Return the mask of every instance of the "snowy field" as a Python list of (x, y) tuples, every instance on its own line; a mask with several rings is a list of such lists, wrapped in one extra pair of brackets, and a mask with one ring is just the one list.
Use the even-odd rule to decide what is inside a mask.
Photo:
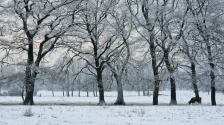
[[(159, 98), (159, 106), (152, 106), (152, 96), (138, 96), (137, 92), (124, 92), (125, 98), (126, 106), (116, 106), (112, 105), (116, 98), (116, 92), (105, 92), (105, 99), (108, 105), (104, 106), (97, 106), (98, 101), (98, 97), (93, 97), (90, 92), (90, 97), (86, 97), (86, 93), (81, 93), (81, 97), (77, 97), (77, 91), (75, 97), (62, 97), (62, 92), (55, 92), (55, 97), (52, 97), (51, 92), (41, 91), (37, 93), (42, 95), (39, 97), (34, 97), (35, 106), (25, 106), (21, 105), (21, 97), (0, 96), (0, 125), (195, 125), (224, 125), (224, 95), (221, 93), (217, 93), (216, 96), (217, 106), (210, 106), (210, 95), (201, 92), (200, 95), (202, 98), (202, 105), (187, 105), (190, 98), (194, 96), (194, 93), (189, 91), (177, 91), (177, 96), (178, 106), (169, 106), (170, 96), (170, 91), (161, 91)], [(28, 117), (24, 116), (24, 112), (30, 108), (34, 116)]]

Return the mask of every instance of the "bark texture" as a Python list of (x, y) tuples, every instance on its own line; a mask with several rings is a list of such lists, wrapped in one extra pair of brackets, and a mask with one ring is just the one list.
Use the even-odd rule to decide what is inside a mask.
[(125, 103), (123, 95), (123, 86), (121, 80), (121, 78), (119, 76), (115, 75), (113, 76), (115, 77), (117, 84), (117, 95), (118, 93), (117, 98), (114, 104), (117, 105), (125, 105)]
[(174, 69), (171, 65), (170, 61), (169, 60), (169, 54), (168, 50), (164, 50), (164, 54), (165, 62), (167, 68), (170, 76), (171, 91), (171, 96), (170, 105), (176, 105), (177, 104), (176, 95), (176, 86), (175, 79), (173, 75), (174, 71)]
[(158, 105), (159, 87), (159, 83), (160, 83), (159, 77), (158, 68), (156, 61), (157, 63), (156, 56), (156, 48), (153, 41), (155, 40), (152, 38), (151, 39), (152, 42), (150, 42), (150, 52), (152, 59), (152, 65), (154, 76), (154, 83), (153, 98), (153, 105)]
[(211, 46), (209, 43), (208, 38), (206, 40), (207, 51), (208, 53), (208, 58), (210, 67), (210, 71), (211, 85), (211, 103), (212, 105), (216, 105), (216, 100), (215, 95), (216, 91), (215, 84), (215, 75), (214, 70), (215, 66), (213, 62), (213, 60)]
[(192, 73), (191, 78), (192, 76), (192, 82), (193, 86), (196, 99), (196, 102), (201, 103), (200, 100), (199, 96), (200, 98), (198, 89), (197, 84), (196, 73), (195, 64), (193, 61), (191, 64), (191, 69)]

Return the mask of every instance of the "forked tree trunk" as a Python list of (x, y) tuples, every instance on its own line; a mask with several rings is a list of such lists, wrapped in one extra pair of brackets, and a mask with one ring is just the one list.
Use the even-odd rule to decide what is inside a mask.
[(123, 95), (123, 86), (121, 81), (121, 77), (115, 74), (114, 76), (116, 80), (117, 84), (117, 98), (115, 103), (113, 104), (118, 105), (125, 105), (125, 103)]
[[(32, 20), (34, 21), (33, 26), (37, 28), (30, 28), (29, 17), (36, 14), (32, 13), (29, 13), (33, 10), (30, 4), (31, 0), (24, 0), (23, 2), (21, 1), (15, 1), (15, 7), (14, 9), (16, 13), (20, 18), (22, 22), (22, 29), (20, 30), (23, 30), (26, 36), (25, 40), (27, 41), (27, 45), (25, 45), (27, 48), (27, 62), (25, 74), (25, 84), (26, 94), (25, 99), (23, 104), (26, 105), (33, 105), (34, 103), (33, 99), (34, 89), (35, 79), (37, 75), (36, 69), (31, 68), (34, 67), (39, 67), (42, 58), (48, 53), (52, 50), (54, 49), (56, 43), (59, 38), (60, 35), (65, 33), (66, 32), (62, 32), (55, 34), (57, 35), (53, 35), (54, 33), (49, 37), (49, 33), (44, 34), (44, 40), (39, 43), (38, 42), (39, 46), (37, 46), (38, 50), (36, 61), (34, 63), (34, 56), (33, 47), (34, 47), (33, 43), (33, 39), (38, 33), (40, 31), (42, 22), (45, 22), (51, 14), (51, 12), (60, 7), (64, 5), (69, 4), (74, 1), (61, 3), (58, 7), (51, 9), (47, 10), (45, 14), (41, 15), (43, 16), (37, 20), (36, 19)], [(52, 41), (44, 47), (44, 45), (50, 41), (48, 40), (55, 38), (53, 42)], [(50, 33), (51, 33), (56, 29), (52, 28), (51, 28), (49, 32)], [(43, 51), (45, 47), (46, 51)], [(25, 6), (20, 6), (20, 5), (24, 5)], [(34, 4), (37, 2), (33, 2)], [(45, 10), (46, 8), (42, 9)]]
[(155, 35), (154, 24), (150, 18), (149, 11), (150, 11), (148, 7), (147, 5), (146, 7), (146, 2), (145, 0), (142, 4), (141, 11), (142, 9), (142, 13), (144, 17), (146, 24), (146, 28), (149, 34), (149, 38), (150, 37), (148, 42), (150, 47), (150, 53), (152, 60), (151, 58), (152, 62), (152, 65), (154, 78), (154, 82), (153, 99), (153, 105), (158, 105), (159, 86), (160, 81), (159, 80), (158, 72), (158, 68), (161, 64), (161, 62), (157, 65), (156, 51), (156, 47), (154, 41), (155, 43)]
[(173, 75), (174, 71), (174, 69), (171, 65), (169, 59), (169, 51), (168, 50), (164, 50), (164, 56), (165, 60), (164, 60), (170, 76), (171, 91), (171, 96), (170, 105), (177, 105), (176, 94), (176, 86), (175, 79)]

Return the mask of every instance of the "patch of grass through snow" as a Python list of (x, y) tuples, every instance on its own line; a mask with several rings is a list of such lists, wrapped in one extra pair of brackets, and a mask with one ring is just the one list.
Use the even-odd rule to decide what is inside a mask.
[(23, 116), (30, 117), (31, 117), (35, 114), (32, 112), (32, 110), (30, 106), (28, 109), (27, 108), (23, 114)]

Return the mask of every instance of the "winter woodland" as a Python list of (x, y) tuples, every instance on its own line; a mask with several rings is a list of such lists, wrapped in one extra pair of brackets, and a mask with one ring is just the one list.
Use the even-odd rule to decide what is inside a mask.
[(117, 96), (113, 103), (116, 105), (126, 105), (124, 91), (136, 91), (139, 95), (152, 96), (152, 100), (146, 100), (157, 106), (159, 102), (160, 91), (170, 91), (169, 105), (178, 105), (177, 94), (177, 90), (186, 90), (192, 92), (199, 104), (200, 91), (208, 93), (210, 97), (209, 101), (211, 105), (217, 105), (216, 100), (216, 94), (219, 92), (224, 92), (224, 48), (224, 0), (0, 0), (0, 90), (7, 90), (8, 93), (1, 92), (1, 95), (21, 96), (20, 101), (25, 105), (34, 105), (35, 100), (34, 96), (41, 96), (38, 91), (45, 90), (50, 91), (53, 97), (56, 91), (61, 91), (61, 95), (66, 96), (81, 96), (80, 92), (86, 92), (86, 96), (95, 96), (99, 98), (98, 105), (106, 105), (105, 92), (117, 91)]

